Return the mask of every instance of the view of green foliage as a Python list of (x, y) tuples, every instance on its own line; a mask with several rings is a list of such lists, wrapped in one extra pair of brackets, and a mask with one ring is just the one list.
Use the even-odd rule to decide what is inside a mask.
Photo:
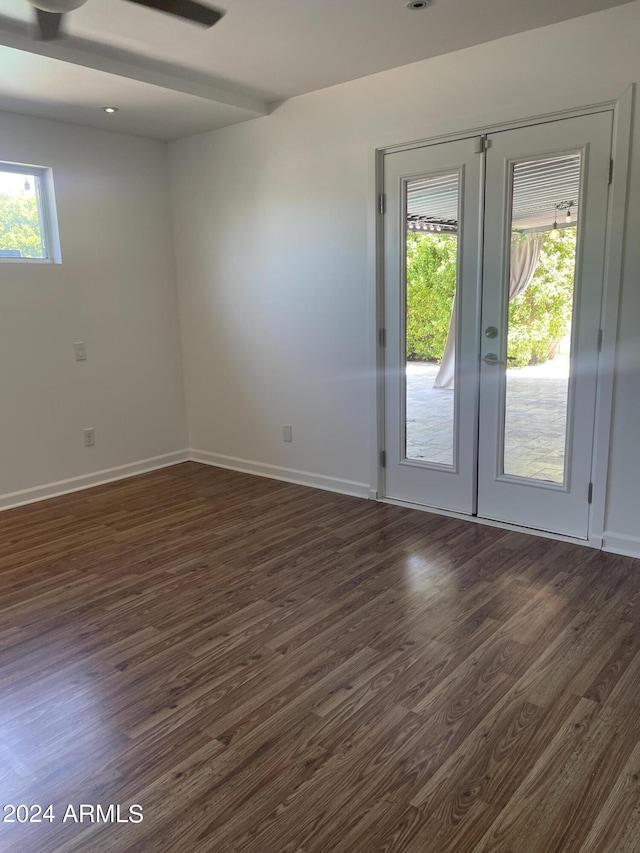
[[(576, 232), (574, 227), (565, 229), (555, 241), (544, 234), (539, 264), (535, 275), (524, 292), (509, 304), (509, 345), (508, 356), (513, 367), (544, 362), (554, 355), (559, 341), (564, 337), (569, 328), (572, 301)], [(447, 336), (456, 281), (457, 236), (453, 235), (414, 232), (407, 234), (407, 359), (436, 362), (441, 360)]]
[(554, 240), (550, 239), (548, 232), (544, 234), (539, 263), (533, 278), (523, 293), (510, 302), (509, 309), (508, 357), (512, 366), (523, 366), (542, 363), (555, 355), (558, 343), (569, 331), (572, 307), (576, 238), (576, 227), (562, 229), (559, 237)]
[(407, 312), (406, 316), (407, 358), (412, 360), (440, 362), (445, 346), (456, 283), (457, 236), (436, 233), (410, 232), (407, 236)]
[(43, 258), (43, 250), (40, 235), (40, 228), (36, 196), (23, 197), (5, 193), (0, 193), (0, 250), (19, 250), (22, 257)]

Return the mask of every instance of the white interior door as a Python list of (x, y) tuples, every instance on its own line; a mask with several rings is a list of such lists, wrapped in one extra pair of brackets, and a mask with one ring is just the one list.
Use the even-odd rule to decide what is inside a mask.
[[(583, 538), (587, 538), (595, 410), (598, 343), (602, 291), (612, 129), (612, 113), (604, 112), (490, 135), (486, 163), (485, 211), (478, 465), (478, 516)], [(517, 353), (522, 327), (510, 330), (509, 291), (513, 286), (517, 252), (541, 234), (522, 227), (546, 215), (549, 225), (557, 223), (558, 241), (576, 240), (570, 310), (570, 338), (565, 342), (566, 354), (537, 366), (509, 369), (509, 353)], [(542, 329), (548, 318), (539, 304), (528, 320)], [(526, 291), (519, 306), (521, 318)]]
[[(392, 499), (461, 512), (586, 539), (588, 527), (598, 351), (613, 114), (604, 112), (489, 134), (485, 152), (477, 137), (385, 155), (384, 304), (386, 335), (384, 386), (385, 460), (383, 494)], [(554, 220), (559, 243), (575, 238), (575, 265), (564, 269), (565, 304), (571, 332), (561, 344), (562, 357), (550, 360), (533, 351), (529, 367), (516, 367), (511, 359), (522, 359), (521, 333), (534, 270), (537, 278), (546, 274), (535, 248), (544, 232), (547, 240)], [(434, 339), (443, 322), (437, 311), (452, 315), (446, 346)], [(530, 327), (556, 321), (538, 303)], [(514, 310), (520, 311), (518, 323), (508, 321)], [(436, 300), (430, 288), (440, 287)]]
[[(482, 185), (482, 157), (477, 139), (468, 139), (385, 155), (386, 214), (385, 219), (385, 452), (386, 458), (384, 494), (390, 498), (468, 513), (475, 512), (477, 407), (480, 214)], [(414, 261), (417, 236), (434, 244), (434, 263), (446, 258), (451, 276), (446, 300), (447, 324), (451, 314), (455, 331), (454, 388), (433, 388), (437, 365), (411, 360), (412, 347), (428, 347), (431, 323), (428, 287), (417, 306), (414, 293), (407, 290), (407, 269)], [(415, 341), (415, 323), (425, 329)], [(422, 278), (429, 285), (428, 271)]]

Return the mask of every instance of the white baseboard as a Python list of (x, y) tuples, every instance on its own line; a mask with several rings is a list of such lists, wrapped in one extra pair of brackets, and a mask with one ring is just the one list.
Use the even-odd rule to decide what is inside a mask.
[(609, 531), (605, 531), (603, 535), (603, 550), (609, 552), (632, 557), (640, 558), (640, 537), (620, 534)]
[(191, 457), (188, 450), (182, 450), (95, 472), (7, 494), (0, 495), (0, 510), (4, 510), (82, 490), (166, 467), (186, 461), (190, 461)]
[[(367, 499), (374, 500), (378, 498), (377, 491), (365, 483), (340, 479), (312, 473), (194, 449), (178, 451), (99, 471), (19, 491), (0, 495), (0, 511), (9, 509), (116, 481), (188, 461), (193, 461), (212, 466)], [(386, 502), (472, 521), (564, 540), (602, 549), (609, 552), (632, 557), (640, 558), (640, 537), (605, 531), (602, 537), (592, 537), (590, 543), (543, 532), (522, 529), (515, 526), (486, 520), (393, 500), (382, 500)]]
[(370, 495), (370, 488), (369, 484), (325, 476), (295, 469), (291, 469), (258, 462), (194, 449), (190, 449), (190, 460), (213, 466), (274, 479), (290, 483), (312, 487), (334, 492), (368, 499)]

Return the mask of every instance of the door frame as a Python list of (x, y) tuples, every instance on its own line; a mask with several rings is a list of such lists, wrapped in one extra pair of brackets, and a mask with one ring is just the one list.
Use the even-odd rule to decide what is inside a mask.
[[(618, 320), (624, 248), (634, 89), (633, 83), (621, 96), (604, 102), (539, 115), (515, 117), (500, 123), (479, 127), (455, 129), (441, 135), (431, 135), (426, 131), (424, 137), (401, 143), (388, 141), (369, 144), (369, 195), (368, 228), (370, 348), (373, 381), (371, 391), (371, 438), (370, 488), (369, 498), (403, 505), (478, 522), (567, 540), (597, 548), (603, 548), (611, 429)], [(384, 469), (381, 452), (385, 446), (384, 397), (384, 284), (384, 204), (383, 187), (385, 154), (440, 144), (604, 111), (613, 111), (612, 157), (614, 165), (608, 203), (604, 275), (600, 322), (602, 337), (596, 380), (596, 407), (592, 464), (593, 497), (589, 515), (588, 539), (583, 540), (470, 516), (384, 498)]]

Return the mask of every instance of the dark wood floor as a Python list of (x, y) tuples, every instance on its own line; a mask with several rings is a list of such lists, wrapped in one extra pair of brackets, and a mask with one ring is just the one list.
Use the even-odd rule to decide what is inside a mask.
[[(640, 850), (640, 562), (567, 544), (187, 463), (170, 469), (0, 514), (0, 805), (52, 806), (53, 821), (0, 824), (0, 851), (56, 851), (304, 853), (486, 853), (629, 853)], [(91, 823), (88, 808), (79, 824), (80, 806), (119, 805), (121, 822), (143, 807), (143, 822)]]

